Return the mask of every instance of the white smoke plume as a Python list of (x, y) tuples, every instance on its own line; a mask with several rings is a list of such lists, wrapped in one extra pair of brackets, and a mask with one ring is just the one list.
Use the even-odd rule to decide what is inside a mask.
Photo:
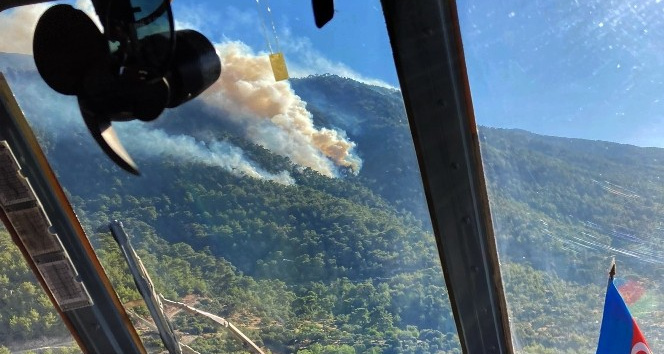
[(36, 5), (25, 6), (5, 11), (0, 14), (0, 52), (27, 54), (32, 54), (32, 40), (35, 27), (38, 20), (42, 13), (53, 4), (34, 4)]
[(284, 185), (293, 185), (295, 181), (286, 170), (276, 174), (265, 171), (245, 156), (243, 150), (225, 141), (214, 141), (208, 144), (186, 135), (170, 135), (159, 129), (148, 129), (137, 123), (132, 123), (118, 124), (118, 133), (129, 151), (135, 152), (136, 157), (150, 158), (156, 156), (163, 158), (175, 158), (180, 160), (204, 164), (210, 166), (222, 168), (238, 176), (247, 176), (252, 178), (272, 181)]
[[(122, 122), (114, 124), (120, 139), (140, 167), (142, 160), (156, 158), (193, 162), (221, 168), (236, 175), (272, 181), (286, 185), (293, 185), (295, 181), (286, 170), (275, 174), (264, 170), (258, 164), (246, 157), (242, 149), (224, 141), (206, 143), (185, 135), (170, 135), (160, 129), (151, 129), (149, 124), (136, 122)], [(61, 95), (55, 92), (38, 79), (28, 79), (9, 82), (32, 127), (40, 134), (47, 135), (52, 144), (58, 141), (76, 139), (82, 147), (99, 150), (84, 125), (76, 101), (74, 97)]]
[[(362, 161), (354, 152), (355, 144), (346, 137), (345, 132), (326, 128), (318, 128), (314, 126), (311, 113), (306, 109), (306, 102), (296, 95), (288, 82), (275, 82), (267, 54), (256, 55), (243, 42), (227, 42), (216, 46), (222, 62), (222, 77), (200, 97), (211, 107), (231, 113), (235, 123), (242, 127), (245, 137), (255, 143), (261, 145), (275, 153), (289, 158), (297, 164), (314, 169), (324, 175), (332, 177), (338, 175), (338, 167), (348, 168), (355, 173), (359, 172)], [(32, 36), (39, 17), (52, 4), (39, 4), (19, 8), (0, 14), (0, 51), (27, 54), (32, 54)], [(75, 7), (83, 10), (99, 25), (97, 17), (89, 0), (77, 0)]]
[[(32, 43), (35, 27), (41, 15), (49, 8), (54, 5), (50, 3), (40, 3), (38, 4), (23, 6), (8, 10), (0, 13), (0, 52), (24, 54), (32, 54)], [(90, 0), (77, 0), (74, 7), (79, 9), (86, 13), (101, 30), (102, 26)]]
[(346, 167), (357, 173), (361, 167), (361, 160), (354, 153), (355, 143), (349, 140), (343, 132), (326, 128), (316, 128), (313, 123), (312, 115), (306, 108), (306, 103), (293, 91), (288, 82), (275, 82), (267, 55), (255, 55), (247, 46), (240, 42), (227, 42), (217, 46), (222, 64), (221, 78), (201, 96), (208, 105), (231, 113), (234, 121), (242, 126), (248, 139), (278, 154), (288, 157), (297, 164), (314, 169), (324, 175), (332, 177), (337, 175), (337, 166)]

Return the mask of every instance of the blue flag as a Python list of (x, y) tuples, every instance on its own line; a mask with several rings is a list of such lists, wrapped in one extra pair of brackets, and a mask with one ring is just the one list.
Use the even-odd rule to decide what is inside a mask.
[(652, 353), (642, 333), (630, 313), (625, 303), (611, 279), (608, 285), (605, 301), (604, 311), (596, 354), (652, 354)]

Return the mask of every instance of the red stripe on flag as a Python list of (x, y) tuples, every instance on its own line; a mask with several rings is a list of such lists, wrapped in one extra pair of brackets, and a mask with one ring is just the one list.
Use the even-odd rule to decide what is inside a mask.
[(649, 347), (642, 333), (634, 319), (632, 319), (633, 325), (633, 333), (631, 354), (653, 354)]

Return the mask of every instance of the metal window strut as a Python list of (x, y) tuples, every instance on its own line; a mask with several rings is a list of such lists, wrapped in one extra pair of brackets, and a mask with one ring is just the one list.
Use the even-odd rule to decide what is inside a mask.
[(442, 266), (462, 349), (466, 353), (513, 353), (508, 316), (491, 220), (475, 122), (467, 75), (455, 2), (451, 0), (381, 0), (401, 88), (415, 146)]

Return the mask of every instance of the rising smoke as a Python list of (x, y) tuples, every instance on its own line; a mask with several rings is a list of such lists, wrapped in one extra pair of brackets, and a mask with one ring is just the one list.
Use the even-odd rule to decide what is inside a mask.
[(255, 143), (263, 146), (275, 153), (288, 157), (297, 164), (311, 168), (327, 176), (337, 176), (337, 166), (345, 167), (356, 173), (361, 169), (361, 161), (354, 153), (355, 144), (346, 137), (344, 133), (326, 128), (315, 128), (311, 114), (306, 108), (306, 103), (293, 91), (288, 82), (275, 82), (267, 55), (254, 55), (247, 46), (240, 42), (227, 42), (216, 46), (222, 62), (222, 77), (200, 97), (211, 107), (229, 112), (233, 120), (243, 126), (246, 137)]
[[(54, 5), (45, 3), (31, 5), (18, 7), (0, 13), (0, 52), (24, 54), (32, 54), (32, 41), (35, 28), (40, 16), (49, 8)], [(102, 28), (91, 1), (77, 0), (75, 7), (86, 13), (95, 23), (100, 28)]]
[(286, 185), (293, 185), (295, 181), (286, 170), (275, 174), (266, 171), (245, 156), (243, 150), (225, 141), (213, 141), (209, 143), (197, 140), (190, 136), (184, 135), (170, 135), (161, 130), (146, 128), (144, 124), (136, 122), (130, 122), (118, 129), (123, 141), (130, 151), (135, 151), (137, 158), (149, 158), (157, 156), (161, 158), (174, 158), (179, 160), (202, 164), (215, 167), (219, 167), (238, 176), (246, 176), (258, 179), (267, 180)]
[[(338, 175), (338, 167), (348, 168), (354, 173), (358, 173), (361, 167), (362, 161), (354, 152), (355, 143), (349, 140), (343, 132), (331, 129), (314, 127), (312, 114), (306, 108), (306, 102), (296, 95), (288, 82), (275, 82), (267, 55), (257, 55), (241, 42), (226, 42), (216, 46), (222, 62), (222, 77), (200, 97), (211, 108), (230, 113), (231, 118), (247, 139), (270, 150), (275, 153), (290, 158), (294, 163), (311, 168), (326, 176), (334, 177)], [(32, 54), (32, 35), (39, 16), (51, 5), (46, 4), (21, 7), (0, 15), (0, 31), (4, 39), (0, 42), (0, 52)], [(98, 23), (90, 1), (78, 0), (76, 7), (87, 13)], [(253, 175), (248, 169), (246, 175)]]
[[(246, 176), (258, 179), (267, 180), (286, 185), (295, 184), (294, 180), (286, 170), (275, 174), (264, 170), (256, 163), (245, 156), (243, 150), (225, 141), (213, 141), (206, 143), (185, 135), (170, 135), (159, 129), (152, 129), (149, 124), (134, 122), (125, 122), (114, 125), (122, 142), (140, 166), (141, 160), (154, 159), (171, 159), (202, 164), (223, 169), (237, 176)], [(41, 135), (45, 135), (51, 144), (59, 145), (63, 142), (75, 140), (80, 148), (101, 152), (85, 128), (75, 98), (58, 94), (52, 90), (39, 78), (18, 76), (14, 80), (10, 76), (10, 84), (32, 127)]]
[(45, 4), (35, 4), (37, 5), (25, 6), (10, 10), (0, 13), (0, 33), (2, 37), (0, 40), (0, 52), (27, 54), (32, 54), (32, 40), (34, 31), (37, 21), (43, 12), (53, 5)]

